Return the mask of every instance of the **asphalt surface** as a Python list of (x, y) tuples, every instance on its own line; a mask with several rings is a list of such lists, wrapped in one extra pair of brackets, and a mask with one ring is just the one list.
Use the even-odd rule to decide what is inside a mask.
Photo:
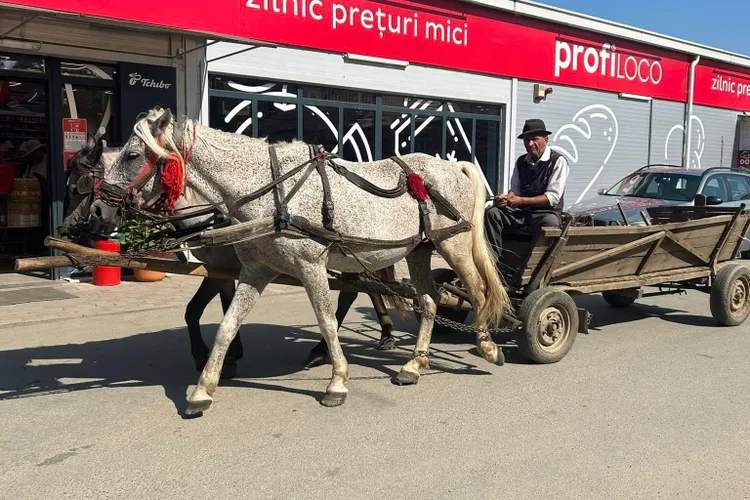
[[(246, 348), (236, 380), (222, 383), (214, 396), (214, 404), (202, 418), (184, 421), (185, 396), (196, 381), (180, 307), (3, 328), (0, 335), (0, 492), (7, 499), (360, 499), (457, 499), (741, 499), (750, 497), (748, 470), (750, 426), (750, 323), (734, 328), (714, 327), (706, 295), (692, 291), (688, 295), (645, 299), (627, 310), (611, 310), (598, 295), (576, 299), (594, 313), (591, 333), (579, 336), (570, 354), (556, 365), (527, 365), (508, 344), (506, 366), (493, 366), (473, 354), (473, 338), (461, 334), (434, 337), (432, 366), (415, 387), (399, 387), (391, 381), (414, 345), (415, 320), (398, 321), (399, 346), (396, 351), (378, 352), (370, 347), (380, 334), (366, 295), (357, 300), (341, 333), (351, 372), (350, 396), (345, 406), (329, 409), (318, 404), (330, 376), (330, 366), (300, 370), (308, 351), (320, 337), (305, 294), (300, 293), (262, 298), (240, 331)], [(222, 314), (216, 300), (204, 318), (206, 338), (212, 338)]]

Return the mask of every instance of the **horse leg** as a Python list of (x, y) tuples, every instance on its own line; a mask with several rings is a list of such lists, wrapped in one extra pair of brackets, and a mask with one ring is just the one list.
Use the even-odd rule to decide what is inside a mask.
[[(472, 255), (460, 250), (471, 244), (471, 235), (467, 232), (436, 244), (437, 250), (456, 273), (464, 286), (470, 298), (475, 311), (482, 311), (487, 301), (487, 295), (483, 281)], [(505, 360), (503, 352), (492, 339), (487, 328), (487, 321), (483, 319), (481, 314), (476, 314), (475, 326), (477, 330), (476, 339), (476, 346), (480, 355), (489, 362), (499, 365), (503, 365)]]
[[(227, 379), (232, 378), (236, 375), (238, 362), (244, 355), (244, 351), (240, 333), (238, 333), (232, 341), (229, 346), (226, 359), (223, 365), (221, 379)], [(235, 293), (235, 285), (234, 280), (224, 280), (219, 293), (224, 313), (226, 315)]]
[(346, 385), (349, 380), (349, 373), (348, 364), (338, 339), (336, 318), (329, 293), (330, 291), (325, 266), (313, 264), (302, 270), (300, 277), (317, 318), (321, 332), (328, 347), (329, 355), (332, 362), (332, 378), (321, 401), (322, 405), (329, 407), (339, 406), (345, 402), (348, 392)]
[(219, 381), (221, 369), (229, 346), (237, 333), (242, 322), (258, 300), (262, 292), (274, 277), (276, 273), (264, 267), (250, 268), (244, 264), (237, 289), (229, 307), (219, 326), (215, 342), (207, 362), (195, 387), (188, 398), (187, 417), (199, 417), (209, 408), (213, 400), (212, 396), (215, 391)]
[[(335, 314), (337, 322), (337, 332), (358, 295), (357, 292), (340, 291), (338, 298), (337, 310)], [(328, 347), (324, 337), (311, 351), (305, 365), (305, 369), (309, 369), (316, 366), (324, 364), (328, 361)]]
[(419, 379), (421, 370), (429, 368), (429, 348), (436, 309), (437, 291), (432, 280), (430, 271), (432, 254), (430, 245), (418, 246), (406, 259), (412, 283), (418, 294), (418, 303), (422, 312), (416, 344), (412, 355), (412, 359), (403, 366), (395, 379), (401, 385), (416, 384)]
[(204, 278), (201, 284), (193, 297), (189, 302), (186, 308), (184, 318), (187, 325), (190, 341), (191, 353), (194, 359), (197, 371), (202, 371), (204, 368), (209, 356), (209, 349), (203, 340), (200, 328), (200, 319), (206, 307), (220, 291), (222, 284), (221, 280), (209, 278)]
[(395, 349), (396, 344), (396, 340), (392, 333), (393, 331), (394, 325), (393, 321), (388, 312), (382, 296), (377, 294), (368, 294), (372, 302), (378, 317), (378, 320), (381, 327), (381, 337), (376, 348), (379, 350), (386, 350)]

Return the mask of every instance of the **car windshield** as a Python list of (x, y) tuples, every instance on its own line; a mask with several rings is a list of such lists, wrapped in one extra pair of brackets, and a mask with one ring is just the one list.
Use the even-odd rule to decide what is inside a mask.
[(700, 181), (700, 176), (672, 173), (637, 172), (623, 179), (609, 189), (605, 194), (611, 196), (637, 197), (668, 200), (673, 201), (691, 201), (696, 194)]

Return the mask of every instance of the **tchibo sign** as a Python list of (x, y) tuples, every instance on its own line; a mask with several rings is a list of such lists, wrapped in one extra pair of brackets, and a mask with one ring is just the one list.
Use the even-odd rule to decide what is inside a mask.
[(138, 72), (134, 72), (129, 74), (129, 82), (130, 86), (140, 85), (147, 88), (162, 89), (169, 89), (172, 85), (171, 83), (167, 83), (162, 80), (157, 81), (153, 79), (149, 78), (144, 78)]
[(649, 58), (638, 54), (618, 53), (615, 45), (604, 44), (599, 48), (592, 46), (586, 46), (560, 40), (556, 41), (555, 59), (555, 77), (560, 77), (562, 73), (584, 71), (590, 74), (599, 74), (605, 77), (657, 85), (663, 80), (663, 69), (659, 60)]

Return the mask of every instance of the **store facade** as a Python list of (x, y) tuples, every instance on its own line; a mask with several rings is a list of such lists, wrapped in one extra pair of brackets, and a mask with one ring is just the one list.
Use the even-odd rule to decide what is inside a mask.
[[(43, 244), (45, 236), (54, 235), (63, 217), (67, 159), (84, 144), (88, 134), (103, 139), (108, 146), (120, 145), (141, 113), (158, 104), (186, 113), (197, 113), (195, 98), (186, 99), (186, 73), (195, 73), (191, 95), (198, 91), (198, 70), (186, 68), (182, 57), (174, 57), (178, 48), (186, 51), (203, 43), (202, 38), (189, 39), (164, 33), (104, 25), (17, 10), (0, 8), (0, 32), (7, 34), (0, 42), (0, 270), (10, 270), (16, 257), (50, 254)], [(59, 272), (46, 273), (51, 278), (59, 277)]]
[[(207, 47), (208, 72), (203, 122), (211, 126), (254, 136), (266, 136), (270, 124), (265, 103), (255, 109), (254, 101), (277, 102), (274, 116), (286, 113), (286, 122), (271, 139), (314, 139), (302, 125), (317, 120), (333, 134), (328, 143), (354, 161), (361, 157), (347, 152), (347, 145), (363, 138), (353, 114), (338, 127), (335, 113), (327, 118), (315, 118), (316, 110), (298, 109), (281, 97), (303, 99), (306, 84), (314, 95), (358, 93), (389, 103), (388, 113), (365, 118), (382, 135), (368, 134), (374, 159), (417, 150), (451, 159), (468, 159), (480, 165), (492, 193), (507, 190), (515, 158), (524, 151), (517, 137), (526, 118), (542, 117), (553, 132), (550, 145), (567, 156), (572, 168), (565, 199), (569, 205), (611, 185), (634, 170), (648, 164), (686, 164), (693, 168), (739, 165), (739, 118), (750, 109), (750, 59), (707, 50), (716, 60), (696, 56), (704, 51), (677, 44), (683, 51), (641, 43), (619, 36), (623, 30), (589, 30), (553, 23), (555, 9), (548, 9), (549, 20), (520, 16), (497, 9), (456, 2), (431, 2), (429, 6), (412, 2), (387, 3), (360, 1), (348, 4), (312, 2), (305, 11), (283, 3), (249, 1), (238, 17), (258, 21), (251, 37), (279, 47), (261, 46), (250, 50), (225, 41)], [(466, 142), (450, 113), (455, 100), (466, 110), (472, 106), (491, 111), (497, 127), (479, 137), (466, 133)], [(425, 126), (419, 107), (433, 105), (447, 114)], [(722, 64), (721, 59), (737, 60), (745, 66)], [(449, 146), (452, 139), (459, 139), (460, 153)], [(391, 128), (403, 138), (387, 139)], [(479, 156), (466, 149), (492, 152)], [(311, 105), (320, 109), (326, 104), (318, 100)], [(631, 38), (643, 38), (639, 32), (631, 30)], [(246, 22), (235, 28), (242, 33)]]

